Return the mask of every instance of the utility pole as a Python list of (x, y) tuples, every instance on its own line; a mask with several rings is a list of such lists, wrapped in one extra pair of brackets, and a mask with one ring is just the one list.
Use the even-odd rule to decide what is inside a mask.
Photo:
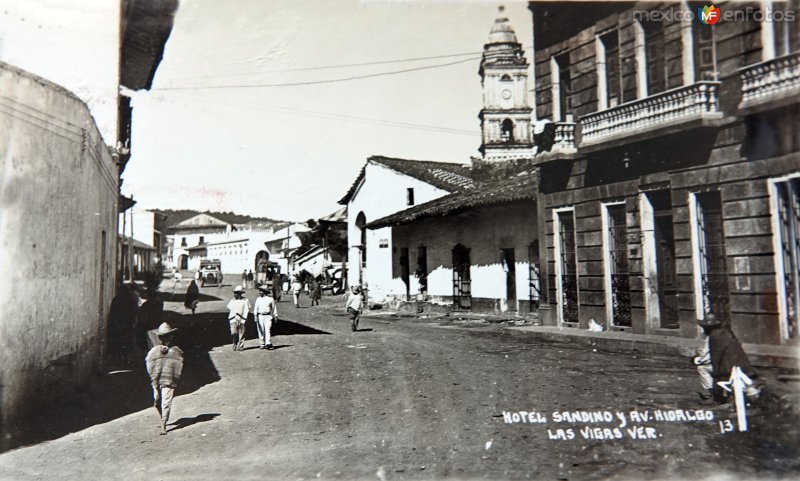
[(125, 237), (127, 228), (126, 222), (127, 216), (125, 211), (123, 209), (122, 216), (122, 225), (123, 229), (122, 236), (122, 241), (119, 245), (119, 258), (121, 263), (119, 275), (120, 275), (123, 281), (124, 281), (126, 273), (126, 258), (125, 249), (124, 249), (126, 241)]
[[(134, 245), (133, 236), (134, 232), (133, 225), (134, 221), (133, 214), (133, 205), (130, 210), (130, 226), (131, 234), (129, 240), (129, 270), (131, 283), (135, 281), (134, 276), (134, 269), (133, 265), (134, 257), (134, 251), (133, 249)], [(131, 194), (131, 200), (133, 197)]]

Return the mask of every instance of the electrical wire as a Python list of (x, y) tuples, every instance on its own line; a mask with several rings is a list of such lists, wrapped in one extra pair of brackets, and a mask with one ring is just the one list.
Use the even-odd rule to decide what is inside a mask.
[(305, 117), (342, 121), (371, 125), (400, 128), (449, 134), (466, 135), (474, 137), (481, 134), (477, 131), (473, 131), (430, 125), (381, 119), (318, 111), (290, 108), (226, 98), (192, 94), (185, 92), (173, 92), (169, 95), (189, 100), (214, 101), (229, 107), (242, 107), (269, 112), (274, 112)]
[(220, 89), (253, 88), (301, 86), (309, 85), (326, 84), (343, 82), (355, 80), (380, 77), (430, 69), (446, 67), (476, 60), (480, 59), (480, 57), (474, 57), (457, 61), (440, 64), (410, 68), (399, 70), (332, 79), (299, 82), (279, 83), (251, 84), (214, 85), (206, 86), (180, 86), (152, 88), (151, 91), (197, 90)]
[(184, 76), (174, 77), (172, 78), (178, 80), (189, 79), (221, 78), (271, 74), (335, 69), (388, 64), (412, 62), (426, 60), (460, 57), (471, 55), (479, 55), (483, 52), (469, 52), (464, 53), (412, 58), (377, 61), (358, 63), (333, 65), (287, 69), (246, 72), (199, 76)]

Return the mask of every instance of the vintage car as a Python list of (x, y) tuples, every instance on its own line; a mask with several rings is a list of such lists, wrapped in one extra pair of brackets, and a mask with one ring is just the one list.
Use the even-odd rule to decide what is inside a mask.
[(216, 259), (212, 260), (202, 260), (200, 264), (200, 287), (213, 286), (218, 286), (222, 285), (223, 279), (221, 268), (221, 262)]

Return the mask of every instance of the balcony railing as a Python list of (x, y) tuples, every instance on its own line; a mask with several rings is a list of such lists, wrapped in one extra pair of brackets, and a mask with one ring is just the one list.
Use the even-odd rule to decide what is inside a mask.
[(739, 69), (742, 87), (742, 99), (739, 108), (746, 109), (800, 95), (800, 51)]
[(688, 123), (697, 120), (722, 118), (722, 113), (719, 108), (717, 96), (719, 82), (698, 82), (694, 84), (673, 89), (611, 108), (581, 117), (581, 147), (597, 144), (646, 132)]
[(576, 151), (575, 136), (576, 123), (572, 122), (555, 122), (555, 133), (553, 146), (551, 149), (552, 152), (561, 152), (568, 153)]

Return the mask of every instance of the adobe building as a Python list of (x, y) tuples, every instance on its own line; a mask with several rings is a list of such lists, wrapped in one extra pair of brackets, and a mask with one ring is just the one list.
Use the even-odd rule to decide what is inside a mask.
[(349, 246), (347, 272), (347, 283), (351, 286), (359, 285), (367, 287), (370, 301), (380, 302), (405, 294), (408, 287), (399, 279), (392, 276), (393, 257), (398, 249), (392, 243), (392, 228), (387, 226), (376, 229), (368, 229), (367, 225), (371, 222), (414, 206), (449, 194), (470, 188), (473, 184), (468, 167), (462, 164), (390, 158), (379, 156), (371, 156), (346, 194), (338, 203), (347, 207), (347, 237)]
[[(484, 48), (479, 70), (483, 94), (483, 107), (479, 114), (482, 133), (481, 159), (474, 159), (469, 172), (473, 182), (466, 188), (369, 222), (366, 228), (390, 233), (391, 257), (392, 298), (402, 307), (425, 310), (528, 314), (537, 312), (540, 296), (537, 196), (538, 175), (531, 165), (534, 149), (534, 142), (528, 86), (528, 61), (504, 10), (501, 6)], [(403, 304), (413, 300), (413, 306)]]
[[(115, 293), (116, 277), (120, 173), (122, 169), (118, 139), (119, 115), (119, 86), (123, 80), (149, 86), (172, 26), (177, 1), (141, 1), (134, 7), (126, 0), (119, 2), (95, 2), (90, 9), (65, 8), (74, 24), (94, 24), (97, 41), (87, 42), (85, 30), (56, 28), (52, 23), (67, 22), (54, 11), (35, 22), (11, 19), (4, 27), (4, 58), (23, 64), (25, 69), (0, 61), (0, 170), (3, 174), (0, 183), (0, 269), (4, 273), (0, 301), (0, 449), (14, 447), (28, 417), (56, 401), (68, 398), (102, 368), (106, 342), (108, 309)], [(131, 46), (122, 39), (136, 37), (137, 46)], [(41, 9), (41, 5), (21, 4), (20, 8)], [(63, 34), (54, 40), (50, 34), (55, 30)], [(30, 48), (33, 40), (40, 48)]]
[(532, 1), (529, 5), (534, 22), (535, 117), (555, 122), (561, 148), (535, 156), (540, 169), (539, 208), (543, 230), (541, 248), (544, 297), (539, 312), (544, 324), (584, 329), (591, 318), (612, 330), (693, 338), (698, 335), (696, 320), (711, 312), (730, 323), (743, 343), (797, 344), (800, 297), (800, 135), (800, 30), (796, 16), (791, 22), (784, 9), (797, 7), (796, 2), (724, 3), (720, 22), (713, 25), (700, 21), (695, 3), (585, 3)]
[[(392, 296), (401, 308), (416, 308), (419, 312), (434, 311), (467, 311), (489, 313), (513, 312), (521, 314), (536, 313), (540, 297), (538, 231), (536, 220), (536, 201), (538, 180), (535, 173), (506, 179), (483, 182), (471, 189), (451, 194), (366, 224), (369, 229), (385, 229), (391, 227), (392, 253), (391, 277), (402, 288)], [(413, 306), (403, 305), (403, 301), (413, 301)]]

